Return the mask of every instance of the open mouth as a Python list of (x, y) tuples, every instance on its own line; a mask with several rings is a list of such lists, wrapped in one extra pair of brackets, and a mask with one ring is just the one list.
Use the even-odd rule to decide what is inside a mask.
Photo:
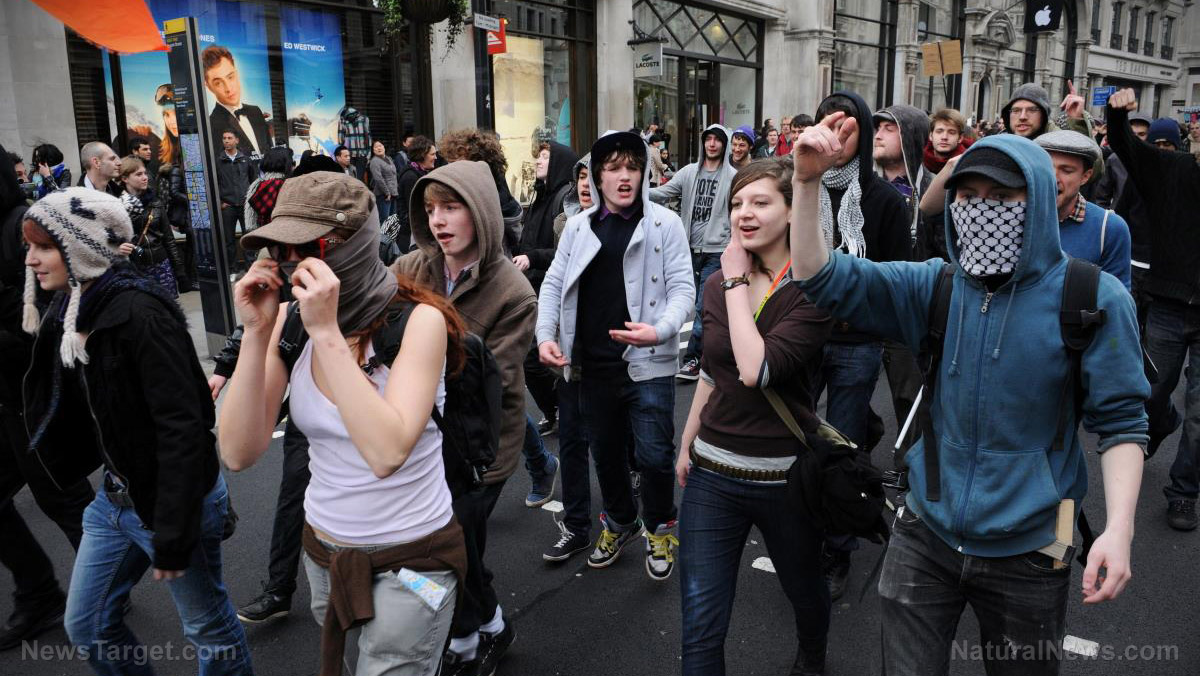
[(625, 196), (633, 196), (633, 187), (630, 185), (622, 185), (617, 188), (618, 195)]
[(752, 235), (757, 232), (760, 228), (757, 226), (747, 225), (739, 226), (739, 230), (742, 234), (744, 236)]
[(440, 243), (445, 243), (453, 239), (454, 235), (451, 233), (443, 231), (436, 234), (435, 237)]

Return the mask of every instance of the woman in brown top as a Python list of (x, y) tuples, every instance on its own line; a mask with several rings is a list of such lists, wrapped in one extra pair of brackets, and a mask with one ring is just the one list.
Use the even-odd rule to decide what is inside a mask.
[(795, 458), (798, 443), (760, 390), (769, 387), (778, 393), (802, 427), (815, 430), (818, 422), (814, 409), (812, 381), (832, 324), (829, 315), (812, 305), (790, 280), (788, 239), (792, 169), (790, 157), (759, 159), (738, 171), (731, 188), (730, 217), (734, 233), (721, 259), (722, 270), (706, 281), (703, 341), (701, 375), (683, 434), (676, 475), (684, 489), (679, 515), (681, 549), (683, 676), (725, 674), (723, 644), (728, 630), (741, 554), (751, 526), (759, 527), (785, 593), (794, 608), (799, 648), (792, 674), (823, 674), (831, 598), (818, 560), (822, 534), (811, 524), (796, 518), (787, 501), (786, 471)]

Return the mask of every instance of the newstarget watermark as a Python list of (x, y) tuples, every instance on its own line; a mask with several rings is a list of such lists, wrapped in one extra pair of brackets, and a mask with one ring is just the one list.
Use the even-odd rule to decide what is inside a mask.
[(1055, 660), (1060, 661), (1084, 661), (1167, 662), (1180, 660), (1179, 645), (1134, 645), (1118, 646), (1102, 644), (1068, 635), (1061, 643), (1043, 640), (1032, 643), (1020, 643), (1006, 638), (1005, 642), (984, 644), (965, 640), (955, 640), (951, 647), (951, 660), (1000, 662), (1041, 661)]
[(153, 662), (194, 661), (199, 660), (203, 662), (233, 660), (239, 658), (237, 646), (198, 646), (186, 642), (179, 644), (169, 641), (162, 644), (142, 645), (116, 644), (102, 640), (89, 645), (78, 646), (71, 644), (42, 643), (38, 641), (22, 641), (20, 660), (66, 662), (96, 659), (108, 662), (145, 666)]

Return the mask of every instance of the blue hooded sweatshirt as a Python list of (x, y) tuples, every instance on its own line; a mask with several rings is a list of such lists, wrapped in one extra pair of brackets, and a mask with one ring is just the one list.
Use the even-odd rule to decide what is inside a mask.
[[(1047, 153), (1033, 142), (1011, 134), (985, 138), (965, 152), (994, 147), (1010, 156), (1021, 168), (1027, 182), (1026, 220), (1020, 259), (1010, 280), (992, 293), (958, 266), (959, 247), (948, 207), (944, 224), (955, 271), (943, 356), (931, 409), (935, 434), (940, 445), (941, 499), (933, 503), (926, 498), (924, 438), (907, 452), (911, 490), (906, 502), (945, 543), (963, 554), (998, 558), (1034, 551), (1054, 541), (1057, 506), (1061, 499), (1074, 498), (1077, 510), (1087, 490), (1087, 467), (1078, 436), (1069, 354), (1061, 340), (1059, 315), (1067, 258), (1060, 248), (1055, 175)], [(917, 353), (927, 332), (930, 301), (943, 261), (877, 263), (835, 252), (826, 266), (809, 280), (798, 280), (810, 299), (838, 319), (901, 342)], [(1100, 436), (1100, 452), (1123, 442), (1146, 443), (1148, 426), (1144, 406), (1150, 388), (1143, 372), (1137, 321), (1132, 299), (1118, 279), (1101, 272), (1097, 303), (1108, 315), (1081, 359), (1083, 429)], [(1064, 448), (1053, 448), (1063, 388), (1070, 388)], [(947, 208), (955, 197), (947, 194)]]

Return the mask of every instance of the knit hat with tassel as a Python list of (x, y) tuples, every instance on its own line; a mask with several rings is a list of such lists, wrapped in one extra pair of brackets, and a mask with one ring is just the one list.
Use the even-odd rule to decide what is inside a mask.
[[(56, 243), (67, 270), (69, 290), (60, 353), (64, 366), (73, 366), (76, 360), (86, 364), (88, 360), (84, 347), (84, 339), (76, 330), (83, 284), (101, 277), (115, 262), (126, 259), (119, 251), (119, 244), (133, 240), (133, 230), (131, 221), (120, 199), (100, 191), (82, 187), (73, 187), (49, 193), (29, 208), (24, 217), (42, 227)], [(32, 334), (38, 331), (41, 319), (34, 303), (37, 283), (34, 270), (27, 268), (24, 292), (24, 310), (22, 328)]]

